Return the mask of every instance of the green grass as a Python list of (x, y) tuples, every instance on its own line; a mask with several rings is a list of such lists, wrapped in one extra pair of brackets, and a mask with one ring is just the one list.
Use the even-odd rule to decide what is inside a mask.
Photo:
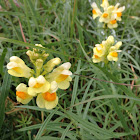
[[(0, 140), (47, 140), (104, 140), (113, 139), (136, 140), (140, 138), (140, 115), (140, 87), (129, 86), (133, 81), (135, 85), (140, 83), (139, 74), (140, 76), (140, 46), (140, 37), (139, 33), (140, 23), (140, 13), (139, 9), (140, 5), (140, 0), (112, 0), (110, 4), (115, 4), (118, 2), (126, 6), (122, 22), (119, 23), (119, 27), (115, 30), (111, 30), (106, 34), (98, 20), (92, 20), (92, 9), (88, 0), (20, 0), (17, 4), (17, 6), (13, 0), (1, 0), (0, 3), (1, 7), (0, 12), (0, 92)], [(72, 65), (71, 70), (73, 73), (70, 89), (58, 91), (59, 101), (59, 105), (54, 109), (49, 111), (45, 109), (41, 109), (36, 106), (35, 99), (31, 101), (28, 105), (17, 104), (15, 92), (16, 86), (21, 82), (28, 82), (23, 78), (10, 77), (7, 73), (6, 65), (9, 61), (9, 57), (13, 55), (21, 57), (28, 66), (32, 67), (26, 54), (27, 48), (39, 48), (34, 46), (34, 44), (40, 44), (40, 43), (46, 47), (41, 49), (44, 50), (50, 54), (49, 59), (57, 56), (61, 58), (63, 62), (71, 62)], [(122, 41), (123, 43), (119, 57), (119, 61), (116, 63), (109, 63), (108, 67), (104, 67), (102, 63), (97, 64), (93, 64), (91, 58), (93, 54), (93, 46), (105, 39), (108, 35), (113, 35), (117, 41)], [(107, 81), (105, 82), (96, 80), (92, 78), (96, 78)], [(101, 0), (95, 0), (99, 6)], [(122, 84), (124, 83), (129, 85), (127, 86)]]

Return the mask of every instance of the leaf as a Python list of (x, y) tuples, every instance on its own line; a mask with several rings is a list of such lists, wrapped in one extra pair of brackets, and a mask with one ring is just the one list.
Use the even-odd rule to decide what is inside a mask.
[(69, 130), (72, 124), (72, 121), (67, 127), (63, 133), (60, 139), (61, 140), (65, 140), (65, 136), (66, 138), (67, 133)]
[(3, 75), (3, 69), (4, 61), (7, 51), (7, 49), (5, 48), (2, 53), (1, 57), (0, 58), (0, 74)]
[[(5, 106), (5, 101), (10, 89), (11, 77), (7, 72), (8, 71), (5, 71), (4, 78), (3, 77), (3, 82), (0, 92), (0, 130), (2, 125), (2, 124), (4, 120)], [(11, 49), (8, 49), (9, 58), (11, 55)]]
[(39, 140), (46, 126), (49, 122), (53, 116), (57, 111), (59, 109), (56, 109), (52, 111), (43, 123), (37, 134), (35, 138), (35, 140)]

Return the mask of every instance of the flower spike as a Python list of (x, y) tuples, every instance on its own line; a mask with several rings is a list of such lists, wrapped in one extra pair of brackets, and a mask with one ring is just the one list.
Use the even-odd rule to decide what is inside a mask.
[(118, 52), (121, 52), (119, 49), (122, 44), (122, 42), (120, 41), (116, 43), (117, 44), (113, 46), (114, 42), (114, 38), (113, 36), (109, 36), (106, 41), (102, 41), (102, 44), (96, 44), (94, 48), (93, 47), (93, 51), (94, 53), (92, 58), (94, 63), (98, 63), (102, 61), (102, 62), (113, 61), (118, 61)]
[(41, 49), (44, 48), (41, 44), (36, 44), (34, 45), (38, 48), (33, 48), (33, 51), (29, 50), (25, 53), (29, 56), (31, 62), (34, 66), (34, 70), (29, 68), (24, 62), (23, 60), (16, 56), (11, 56), (10, 61), (7, 65), (8, 73), (14, 76), (19, 77), (23, 77), (28, 78), (28, 83), (29, 87), (28, 88), (25, 84), (21, 83), (16, 87), (16, 97), (17, 101), (23, 104), (28, 104), (33, 98), (37, 96), (36, 101), (37, 105), (41, 108), (45, 108), (49, 110), (54, 108), (57, 106), (58, 102), (58, 97), (57, 93), (56, 93), (58, 89), (67, 89), (70, 85), (70, 81), (72, 81), (72, 77), (71, 79), (72, 72), (69, 70), (71, 66), (71, 63), (67, 62), (57, 67), (61, 62), (61, 59), (57, 57), (47, 61), (49, 54), (45, 52), (45, 51)]
[[(104, 25), (107, 25), (108, 28), (113, 29), (113, 28), (117, 28), (118, 26), (118, 25), (117, 21), (121, 21), (122, 13), (125, 9), (125, 6), (119, 8), (119, 5), (121, 4), (117, 3), (114, 7), (113, 5), (109, 5), (109, 4), (108, 0), (102, 0), (102, 2), (101, 6), (103, 9), (103, 14), (97, 6), (97, 5), (94, 1), (94, 4), (93, 2), (91, 6), (93, 9), (92, 11), (93, 15), (93, 19), (97, 18), (98, 16), (99, 18), (99, 22), (102, 22), (106, 24)], [(103, 26), (104, 27), (106, 27), (107, 26)]]

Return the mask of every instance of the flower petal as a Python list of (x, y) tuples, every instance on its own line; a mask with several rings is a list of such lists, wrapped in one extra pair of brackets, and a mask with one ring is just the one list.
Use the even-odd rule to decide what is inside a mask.
[(36, 78), (37, 82), (41, 84), (45, 83), (46, 82), (45, 78), (41, 75), (40, 76)]
[(16, 56), (12, 56), (11, 58), (10, 56), (10, 61), (13, 62), (25, 64), (23, 60)]
[(56, 81), (52, 81), (54, 82), (51, 82), (50, 93), (53, 93), (57, 91), (58, 87), (58, 85)]
[(24, 83), (20, 83), (16, 88), (17, 91), (20, 91), (27, 92), (27, 87)]
[(66, 81), (63, 81), (59, 83), (58, 82), (58, 87), (61, 89), (67, 89), (70, 85), (69, 81), (65, 80)]
[(9, 62), (7, 65), (7, 69), (11, 69), (15, 67), (18, 67), (18, 64), (14, 62)]
[(33, 87), (36, 83), (36, 79), (33, 77), (30, 78), (28, 83), (29, 87)]
[(38, 92), (39, 93), (42, 93), (43, 91), (43, 93), (48, 91), (50, 88), (50, 84), (47, 80), (46, 82), (42, 87), (38, 88), (29, 87), (28, 90), (28, 94), (32, 96), (36, 96)]
[(27, 104), (31, 101), (32, 97), (30, 97), (24, 100), (20, 98), (17, 96), (16, 97), (17, 101), (22, 103), (23, 104)]
[(66, 70), (70, 69), (71, 65), (71, 63), (69, 62), (65, 62), (67, 63), (64, 63), (60, 66), (58, 67), (65, 69)]
[(72, 75), (72, 72), (68, 70), (64, 70), (60, 73), (62, 74), (67, 75)]
[(36, 102), (38, 107), (43, 108), (45, 108), (45, 101), (42, 95), (43, 94), (39, 94), (37, 97)]
[(49, 102), (51, 101), (47, 102), (49, 101), (45, 101), (45, 108), (49, 110), (50, 110), (56, 107), (58, 103), (58, 97), (57, 95), (56, 100)]

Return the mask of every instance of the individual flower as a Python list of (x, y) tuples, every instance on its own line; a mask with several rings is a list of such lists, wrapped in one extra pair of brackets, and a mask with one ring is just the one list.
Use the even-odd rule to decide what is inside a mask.
[(102, 61), (106, 63), (108, 61), (118, 61), (118, 52), (121, 52), (121, 50), (119, 50), (119, 49), (122, 44), (122, 42), (120, 41), (116, 43), (117, 44), (113, 46), (114, 42), (114, 38), (113, 36), (109, 36), (106, 41), (102, 41), (102, 44), (96, 44), (94, 48), (93, 47), (93, 51), (94, 53), (92, 58), (94, 63), (98, 63)]
[(103, 57), (99, 57), (98, 55), (94, 54), (92, 58), (94, 63), (98, 63), (102, 61), (103, 61)]
[(30, 101), (33, 97), (28, 94), (28, 88), (25, 84), (21, 83), (16, 87), (17, 92), (16, 90), (16, 97), (17, 101), (23, 103), (21, 104), (26, 104), (30, 102)]
[(93, 52), (94, 50), (94, 54), (100, 57), (102, 57), (105, 53), (105, 46), (102, 44), (96, 44), (95, 46), (97, 47), (94, 47)]
[(121, 4), (117, 3), (113, 11), (114, 15), (115, 13), (116, 19), (117, 21), (121, 21), (122, 13), (125, 9), (125, 6), (119, 8), (117, 7)]
[(119, 50), (119, 49), (122, 44), (121, 40), (120, 42), (117, 42), (115, 46), (111, 46), (109, 50), (109, 55), (108, 53), (107, 59), (110, 61), (118, 61), (118, 52), (121, 52), (121, 50)]
[(50, 90), (42, 93), (37, 96), (36, 102), (38, 106), (38, 107), (43, 108), (45, 108), (49, 110), (55, 108), (58, 103), (58, 97), (56, 91), (58, 87), (57, 88), (57, 83), (54, 81), (51, 83)]
[(93, 15), (93, 19), (94, 19), (100, 16), (102, 13), (94, 1), (91, 6), (93, 9), (92, 11)]
[(99, 19), (99, 22), (109, 23), (113, 17), (115, 20), (115, 14), (112, 14), (113, 10), (114, 10), (114, 6), (109, 6), (102, 14)]
[(69, 70), (71, 66), (71, 63), (67, 62), (61, 65), (57, 68), (53, 70), (53, 72), (47, 75), (46, 78), (47, 78), (49, 82), (56, 81), (56, 82), (58, 86), (58, 88), (63, 89), (67, 89), (69, 87), (70, 83), (71, 80), (72, 82), (72, 78), (70, 77), (72, 74), (71, 70), (70, 72)]
[(45, 92), (49, 90), (50, 86), (50, 83), (47, 81), (46, 80), (41, 74), (40, 76), (36, 78), (32, 77), (30, 78), (28, 84), (29, 84), (28, 93), (29, 95), (34, 96), (35, 96), (39, 93)]
[(113, 29), (113, 28), (117, 28), (118, 27), (117, 20), (115, 19), (111, 19), (109, 23), (107, 24), (108, 28)]
[(107, 59), (110, 61), (118, 61), (118, 53), (116, 51), (112, 51), (114, 52), (111, 52), (108, 54)]
[(22, 77), (29, 78), (31, 75), (31, 69), (26, 65), (25, 64), (23, 60), (16, 56), (12, 56), (11, 58), (10, 56), (10, 61), (7, 65), (8, 73), (11, 75), (18, 77)]

